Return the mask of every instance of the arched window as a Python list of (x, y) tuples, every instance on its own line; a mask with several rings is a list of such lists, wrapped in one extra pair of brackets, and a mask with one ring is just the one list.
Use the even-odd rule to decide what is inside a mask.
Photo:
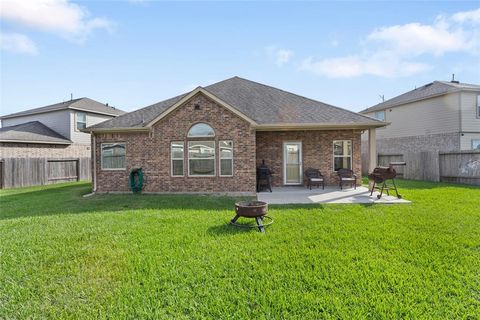
[(189, 138), (196, 137), (214, 137), (215, 133), (212, 127), (207, 124), (203, 123), (198, 123), (194, 125), (193, 125), (188, 132), (188, 136)]

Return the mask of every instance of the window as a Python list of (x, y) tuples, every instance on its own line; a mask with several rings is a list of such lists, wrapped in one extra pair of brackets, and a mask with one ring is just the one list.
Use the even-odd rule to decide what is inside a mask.
[(185, 142), (182, 141), (178, 142), (172, 142), (171, 145), (171, 175), (174, 176), (184, 176), (184, 143)]
[(352, 140), (338, 140), (333, 142), (334, 167), (334, 171), (337, 171), (342, 168), (352, 169)]
[(101, 143), (101, 166), (102, 170), (125, 170), (125, 161), (126, 151), (125, 143)]
[(381, 110), (383, 111), (376, 111), (375, 114), (375, 118), (382, 121), (385, 121), (385, 110)]
[(207, 124), (203, 123), (200, 123), (193, 125), (190, 129), (188, 133), (188, 137), (214, 137), (215, 133), (212, 127)]
[(480, 150), (480, 139), (473, 139), (471, 140), (472, 146), (472, 150)]
[(189, 176), (215, 176), (215, 141), (189, 141), (188, 146)]
[(78, 131), (86, 128), (86, 113), (82, 112), (76, 112), (76, 130), (78, 130)]
[(220, 141), (219, 144), (220, 167), (220, 176), (232, 176), (233, 174), (233, 142), (231, 141)]
[(476, 108), (477, 117), (480, 118), (480, 95), (477, 95), (477, 99)]

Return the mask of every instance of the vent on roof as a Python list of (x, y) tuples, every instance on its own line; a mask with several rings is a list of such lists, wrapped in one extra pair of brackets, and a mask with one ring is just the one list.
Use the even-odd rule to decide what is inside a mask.
[(451, 83), (459, 84), (459, 81), (455, 80), (455, 74), (452, 74), (452, 78)]

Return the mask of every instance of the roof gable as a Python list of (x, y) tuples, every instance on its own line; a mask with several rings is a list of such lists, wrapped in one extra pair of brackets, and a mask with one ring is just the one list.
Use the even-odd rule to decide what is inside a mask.
[(257, 123), (233, 107), (216, 96), (207, 91), (203, 87), (198, 87), (177, 101), (167, 109), (147, 124), (148, 128), (152, 126), (173, 111), (184, 104), (186, 102), (199, 93), (204, 95), (215, 102), (219, 105), (225, 108), (238, 116), (251, 124), (255, 125)]

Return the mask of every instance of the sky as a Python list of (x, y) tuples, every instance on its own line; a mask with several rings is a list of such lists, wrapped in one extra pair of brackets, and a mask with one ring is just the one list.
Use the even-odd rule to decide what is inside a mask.
[(435, 80), (450, 81), (453, 72), (457, 81), (480, 84), (480, 1), (400, 1), (276, 2), (272, 1), (212, 2), (174, 2), (139, 0), (121, 1), (29, 0), (0, 0), (0, 115), (55, 103), (85, 96), (127, 111), (135, 110), (202, 86), (235, 76), (239, 76), (354, 111), (358, 111), (395, 96)]

